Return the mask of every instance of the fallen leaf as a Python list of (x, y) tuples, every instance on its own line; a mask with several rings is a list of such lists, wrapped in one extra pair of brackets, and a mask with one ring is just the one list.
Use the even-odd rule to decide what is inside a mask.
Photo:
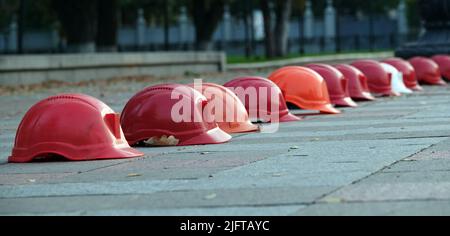
[(126, 176), (128, 177), (137, 177), (142, 175), (138, 173), (137, 173), (131, 173)]
[(275, 173), (271, 175), (274, 177), (280, 177), (283, 175), (280, 173)]
[(298, 146), (291, 146), (290, 149), (293, 150), (300, 149)]
[(204, 155), (209, 154), (209, 152), (202, 152), (199, 154)]
[(37, 181), (34, 179), (29, 179), (27, 180), (31, 183), (35, 183)]
[(204, 198), (204, 199), (209, 200), (215, 199), (217, 196), (217, 194), (213, 193), (212, 194), (206, 195)]
[(334, 197), (328, 197), (324, 199), (324, 202), (329, 203), (339, 203), (343, 202), (343, 199), (342, 198)]

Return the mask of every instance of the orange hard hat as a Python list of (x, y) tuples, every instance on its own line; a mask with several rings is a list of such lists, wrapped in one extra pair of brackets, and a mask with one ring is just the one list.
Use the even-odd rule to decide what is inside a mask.
[(223, 130), (228, 133), (240, 133), (258, 131), (259, 127), (251, 123), (248, 113), (244, 105), (235, 94), (234, 92), (227, 88), (223, 86), (217, 84), (211, 83), (202, 83), (197, 86), (197, 84), (190, 84), (189, 86), (195, 89), (203, 94), (208, 100), (209, 104), (211, 104), (211, 109), (214, 109), (213, 116), (219, 127)]
[(340, 111), (333, 107), (331, 103), (326, 82), (318, 73), (308, 68), (297, 66), (289, 66), (277, 70), (270, 75), (269, 79), (279, 86), (285, 98), (286, 102), (291, 103), (300, 108), (310, 110), (318, 110), (324, 113), (338, 114)]

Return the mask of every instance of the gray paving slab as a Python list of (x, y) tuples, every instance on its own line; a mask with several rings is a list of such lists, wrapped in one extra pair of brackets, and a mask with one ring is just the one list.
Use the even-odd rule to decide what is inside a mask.
[(363, 183), (347, 186), (332, 194), (321, 199), (322, 202), (333, 201), (356, 202), (381, 201), (389, 201), (412, 200), (450, 200), (450, 181), (432, 182), (393, 182), (393, 178), (386, 179), (384, 183)]
[(0, 199), (0, 215), (5, 214), (13, 214), (17, 212), (23, 212), (29, 214), (44, 214), (59, 211), (69, 212), (88, 211), (125, 210), (141, 210), (191, 208), (212, 208), (235, 207), (262, 207), (284, 205), (299, 205), (312, 202), (317, 198), (333, 190), (336, 187), (328, 186), (321, 187), (291, 187), (259, 188), (249, 189), (245, 188), (241, 189), (218, 189), (191, 191), (156, 192), (151, 194), (141, 195), (132, 194), (128, 195), (110, 196), (76, 196), (62, 197), (40, 198), (39, 197), (31, 198)]
[(308, 206), (301, 209), (292, 215), (299, 216), (450, 216), (450, 201), (446, 200), (442, 201), (428, 200), (423, 201), (404, 201), (382, 202), (367, 202), (361, 203), (357, 202), (353, 203), (317, 204)]
[(450, 182), (450, 170), (439, 170), (417, 171), (390, 172), (390, 170), (387, 170), (370, 177), (364, 180), (362, 184), (383, 183), (387, 181), (390, 183), (414, 183), (418, 184), (423, 183), (434, 183), (438, 184), (444, 182)]
[[(402, 161), (394, 165), (387, 168), (383, 171), (384, 175), (386, 173), (409, 172), (435, 172), (437, 171), (445, 173), (446, 171), (450, 171), (450, 157), (449, 153), (447, 153), (447, 158), (445, 159), (420, 160), (422, 161), (412, 160), (408, 159), (407, 161)], [(438, 175), (440, 174), (432, 173)]]
[(192, 208), (170, 209), (133, 210), (124, 210), (118, 209), (98, 211), (94, 211), (90, 210), (86, 211), (64, 212), (59, 211), (45, 214), (23, 213), (3, 214), (9, 216), (51, 216), (206, 216), (278, 216), (285, 216), (294, 213), (296, 209), (301, 209), (304, 205), (300, 205), (296, 206), (282, 206), (260, 207), (229, 207), (207, 208)]

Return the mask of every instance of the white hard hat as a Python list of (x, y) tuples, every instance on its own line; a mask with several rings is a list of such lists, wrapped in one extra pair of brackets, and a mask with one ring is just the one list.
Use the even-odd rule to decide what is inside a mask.
[(394, 67), (386, 63), (381, 63), (381, 64), (386, 71), (390, 74), (391, 74), (391, 87), (393, 92), (408, 94), (413, 93), (411, 92), (413, 91), (406, 87), (406, 86), (403, 81), (403, 74)]

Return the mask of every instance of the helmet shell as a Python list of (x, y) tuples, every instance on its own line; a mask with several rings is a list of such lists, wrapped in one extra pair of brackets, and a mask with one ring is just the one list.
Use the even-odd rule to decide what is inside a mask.
[(321, 75), (325, 79), (332, 104), (339, 106), (348, 107), (357, 107), (357, 104), (350, 98), (348, 90), (348, 81), (344, 75), (340, 71), (333, 67), (329, 65), (323, 64), (310, 64), (305, 66), (315, 71)]
[(42, 100), (31, 107), (24, 116), (17, 130), (14, 148), (8, 162), (29, 162), (38, 157), (46, 157), (50, 155), (56, 155), (65, 157), (69, 160), (78, 161), (101, 159), (129, 158), (143, 155), (144, 154), (130, 147), (125, 139), (124, 135), (120, 126), (119, 117), (111, 108), (99, 100), (90, 96), (82, 94), (60, 94)]
[(258, 131), (259, 127), (251, 123), (247, 111), (245, 107), (236, 95), (229, 89), (223, 86), (217, 84), (211, 83), (201, 83), (201, 86), (197, 87), (196, 84), (192, 84), (188, 85), (195, 89), (203, 94), (208, 100), (211, 108), (210, 110), (214, 109), (215, 110), (212, 115), (220, 128), (228, 133), (240, 133)]
[(347, 86), (348, 92), (350, 96), (353, 100), (364, 101), (370, 101), (375, 99), (369, 90), (366, 76), (358, 69), (353, 66), (345, 64), (340, 64), (333, 66), (337, 69), (344, 75), (348, 82)]
[[(260, 121), (273, 122), (270, 118), (274, 115), (278, 115), (278, 122), (288, 122), (301, 120), (300, 118), (290, 113), (286, 104), (286, 102), (280, 89), (276, 84), (266, 78), (254, 76), (245, 76), (236, 78), (224, 84), (224, 87), (233, 88), (236, 93), (241, 87), (243, 94), (238, 93), (236, 94), (245, 106), (246, 110), (247, 110), (251, 120)], [(278, 97), (278, 110), (272, 110), (272, 97), (276, 96)], [(248, 89), (254, 89), (256, 96), (252, 97), (244, 93), (250, 90)], [(263, 94), (261, 92), (263, 91), (267, 91)], [(252, 101), (255, 104), (251, 104)], [(277, 94), (272, 94), (273, 92)]]
[(268, 78), (272, 81), (280, 88), (286, 101), (306, 110), (317, 110), (324, 113), (335, 114), (341, 113), (340, 111), (333, 107), (331, 103), (326, 82), (318, 73), (308, 68), (299, 66), (292, 66), (279, 69), (272, 73)]
[(436, 85), (445, 86), (446, 82), (442, 79), (440, 71), (439, 65), (432, 60), (428, 58), (422, 57), (414, 57), (409, 60), (409, 61), (415, 69), (417, 77), (419, 82), (426, 84), (432, 85)]
[(441, 74), (445, 79), (450, 80), (450, 55), (437, 55), (432, 57), (433, 58), (431, 59), (439, 65), (439, 69)]
[(390, 59), (383, 60), (383, 62), (393, 66), (394, 67), (402, 73), (403, 77), (403, 81), (407, 88), (408, 88), (415, 91), (422, 91), (423, 89), (419, 84), (417, 80), (416, 73), (414, 67), (407, 61), (400, 58), (388, 58)]
[(364, 73), (368, 80), (369, 89), (371, 93), (378, 94), (384, 96), (399, 96), (400, 94), (392, 92), (391, 85), (391, 79), (389, 74), (387, 73), (379, 62), (374, 60), (358, 60), (354, 62), (353, 61), (352, 65)]
[[(230, 140), (231, 136), (219, 128), (216, 122), (210, 117), (203, 117), (203, 108), (208, 103), (206, 98), (199, 92), (189, 86), (178, 84), (162, 84), (145, 88), (132, 97), (124, 107), (121, 117), (121, 123), (126, 137), (130, 145), (135, 145), (142, 141), (147, 140), (154, 137), (158, 138), (164, 136), (174, 136), (178, 141), (177, 146), (204, 144), (214, 144), (226, 142)], [(188, 106), (189, 111), (185, 111), (182, 107), (183, 103)]]
[(401, 72), (400, 72), (394, 67), (386, 63), (384, 63), (382, 62), (381, 64), (386, 71), (391, 75), (391, 84), (392, 92), (396, 93), (405, 94), (409, 94), (413, 92), (408, 88), (407, 88), (403, 82), (403, 76)]

